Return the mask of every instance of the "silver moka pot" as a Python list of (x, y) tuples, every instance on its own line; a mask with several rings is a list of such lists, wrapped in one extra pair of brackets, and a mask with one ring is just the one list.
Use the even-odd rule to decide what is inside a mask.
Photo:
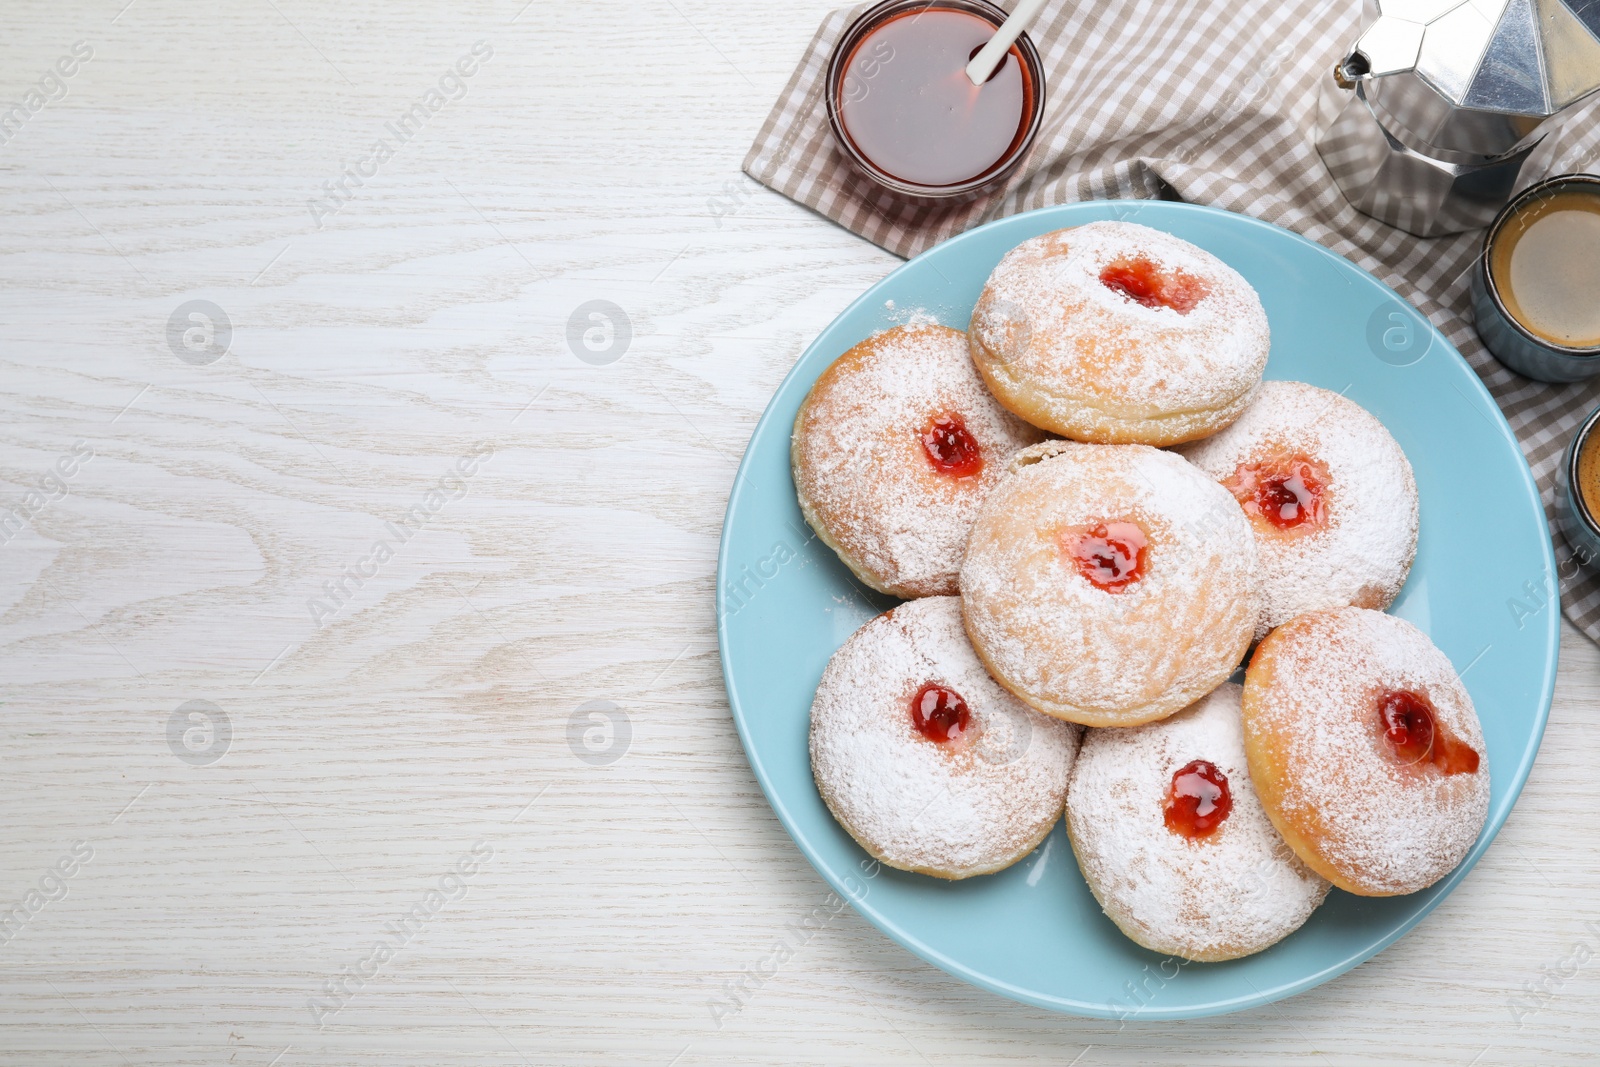
[(1360, 211), (1423, 237), (1487, 226), (1512, 195), (1522, 166), (1545, 133), (1544, 121), (1600, 90), (1600, 0), (1363, 0), (1369, 22), (1348, 55), (1337, 63), (1326, 91), (1340, 96), (1336, 116), (1317, 140), (1318, 150), (1347, 200)]

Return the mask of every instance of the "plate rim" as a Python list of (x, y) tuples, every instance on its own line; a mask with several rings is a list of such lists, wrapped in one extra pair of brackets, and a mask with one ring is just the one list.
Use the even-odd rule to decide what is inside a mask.
[[(770, 807), (800, 852), (834, 892), (871, 925), (917, 957), (971, 985), (1018, 1002), (1076, 1016), (1105, 1019), (1165, 1021), (1216, 1016), (1270, 1004), (1303, 993), (1357, 967), (1386, 950), (1436, 909), (1455, 889), (1488, 850), (1516, 806), (1530, 774), (1548, 724), (1559, 662), (1561, 609), (1553, 542), (1543, 501), (1522, 448), (1497, 402), (1463, 355), (1415, 305), (1365, 268), (1302, 234), (1255, 217), (1207, 205), (1158, 200), (1087, 200), (1042, 207), (997, 218), (947, 239), (896, 266), (835, 315), (801, 351), (773, 391), (746, 442), (724, 512), (713, 591), (719, 657), (728, 704), (744, 754)], [(1313, 973), (1254, 994), (1196, 1005), (1117, 1011), (1110, 1006), (1046, 995), (981, 974), (921, 941), (879, 911), (863, 909), (861, 900), (824, 863), (774, 788), (751, 739), (726, 650), (729, 613), (724, 610), (720, 594), (729, 579), (730, 521), (744, 496), (752, 443), (776, 415), (774, 403), (796, 377), (820, 337), (841, 319), (873, 301), (880, 287), (931, 255), (960, 246), (987, 231), (1029, 216), (1089, 214), (1115, 204), (1132, 204), (1136, 213), (1152, 208), (1227, 217), (1228, 224), (1270, 230), (1366, 276), (1392, 298), (1408, 306), (1431, 334), (1431, 343), (1466, 368), (1476, 399), (1493, 411), (1492, 423), (1517, 456), (1519, 481), (1529, 503), (1543, 520), (1541, 561), (1551, 592), (1548, 617), (1544, 622), (1547, 651), (1531, 737), (1511, 774), (1504, 811), (1497, 819), (1493, 811), (1469, 853), (1452, 872), (1430, 889), (1437, 889), (1425, 906), (1364, 950)]]

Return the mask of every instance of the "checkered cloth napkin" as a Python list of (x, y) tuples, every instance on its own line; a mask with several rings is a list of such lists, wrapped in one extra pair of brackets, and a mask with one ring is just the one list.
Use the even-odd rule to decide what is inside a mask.
[[(1029, 157), (1000, 190), (954, 210), (910, 206), (864, 186), (831, 141), (822, 92), (832, 45), (863, 6), (827, 16), (754, 141), (743, 168), (752, 177), (896, 254), (910, 257), (961, 231), (998, 217), (1063, 202), (1117, 198), (1180, 198), (1254, 216), (1308, 236), (1359, 264), (1406, 297), (1461, 351), (1499, 403), (1536, 477), (1553, 531), (1564, 613), (1592, 639), (1600, 642), (1600, 575), (1580, 570), (1554, 524), (1554, 476), (1566, 443), (1585, 413), (1600, 403), (1600, 380), (1563, 386), (1532, 382), (1505, 369), (1484, 349), (1471, 325), (1469, 271), (1481, 244), (1481, 231), (1424, 240), (1358, 213), (1342, 198), (1313, 144), (1332, 95), (1318, 91), (1357, 36), (1363, 20), (1359, 0), (1054, 0), (1028, 32), (1042, 53), (1048, 90), (1043, 128)], [(1600, 105), (1591, 104), (1557, 121), (1524, 169), (1525, 183), (1547, 174), (1594, 169), (1600, 153)], [(1532, 612), (1547, 603), (1550, 591), (1529, 588), (1525, 607)]]

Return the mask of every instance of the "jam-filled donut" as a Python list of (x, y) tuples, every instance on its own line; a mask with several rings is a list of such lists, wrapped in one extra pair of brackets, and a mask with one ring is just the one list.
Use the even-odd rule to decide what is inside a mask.
[(1414, 559), (1418, 535), (1418, 495), (1411, 466), (1397, 442), (1375, 417), (1344, 396), (1300, 382), (1268, 381), (1245, 413), (1222, 433), (1179, 450), (1232, 493), (1249, 518), (1259, 546), (1262, 611), (1256, 638), (1305, 611), (1344, 606), (1384, 609), (1397, 597)]
[(981, 294), (968, 327), (972, 358), (992, 391), (1009, 410), (1036, 425), (1083, 442), (1170, 445), (1212, 435), (1239, 416), (1259, 386), (1269, 349), (1268, 320), (1256, 292), (1241, 275), (1211, 254), (1170, 234), (1132, 223), (1107, 221), (1049, 233), (1024, 242), (1001, 259)]
[(1252, 787), (1242, 736), (1239, 686), (1227, 683), (1173, 717), (1138, 727), (1089, 731), (1071, 776), (1066, 811), (1067, 827), (1081, 871), (1104, 912), (1133, 940), (1152, 951), (1198, 961), (1228, 960), (1261, 951), (1300, 927), (1324, 898), (1330, 885), (1297, 858), (1273, 827)]
[(1303, 614), (1273, 631), (1257, 649), (1248, 668), (1243, 699), (1245, 740), (1251, 775), (1265, 809), (1286, 841), (1308, 866), (1350, 893), (1373, 896), (1408, 894), (1433, 884), (1457, 866), (1477, 839), (1486, 819), (1490, 790), (1487, 750), (1474, 706), (1449, 660), (1412, 624), (1381, 612), (1349, 607)]
[(818, 535), (864, 583), (879, 591), (904, 598), (954, 594), (965, 541), (980, 498), (1001, 473), (1010, 454), (1044, 436), (1005, 411), (984, 388), (968, 357), (964, 333), (945, 326), (899, 326), (859, 343), (836, 360), (818, 379), (797, 415), (792, 442), (793, 478), (804, 517)]
[(1144, 446), (1108, 446), (1059, 442), (1042, 444), (1019, 453), (1010, 473), (987, 497), (973, 528), (961, 574), (964, 618), (975, 648), (996, 679), (1026, 703), (1050, 715), (1089, 726), (1129, 726), (1171, 715), (1212, 690), (1233, 672), (1251, 642), (1258, 609), (1255, 593), (1256, 546), (1244, 516), (1224, 489), (1177, 455)]
[(824, 672), (811, 709), (810, 752), (816, 787), (835, 818), (868, 853), (891, 867), (951, 879), (996, 872), (1026, 856), (1045, 838), (1061, 813), (1080, 730), (1027, 709), (991, 680), (973, 653), (963, 631), (957, 597), (935, 597), (907, 602), (865, 624), (835, 653)]

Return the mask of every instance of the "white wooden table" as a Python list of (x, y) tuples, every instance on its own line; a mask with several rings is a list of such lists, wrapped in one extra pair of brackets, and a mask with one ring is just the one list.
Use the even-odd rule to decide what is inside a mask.
[[(909, 955), (847, 910), (828, 920), (733, 1013), (713, 1005), (829, 896), (761, 798), (729, 720), (714, 641), (712, 572), (724, 503), (741, 450), (768, 397), (807, 340), (896, 260), (741, 177), (738, 161), (829, 0), (762, 6), (719, 0), (421, 2), (7, 0), (0, 22), (0, 136), (1, 505), (21, 514), (0, 543), (0, 909), (0, 1064), (72, 1065), (1270, 1063), (1589, 1063), (1600, 1035), (1599, 653), (1568, 627), (1551, 727), (1524, 797), (1487, 857), (1436, 914), (1376, 960), (1300, 998), (1241, 1015), (1181, 1024), (1108, 1024), (1029, 1009), (966, 986)], [(572, 316), (594, 300), (614, 303), (611, 324)]]

